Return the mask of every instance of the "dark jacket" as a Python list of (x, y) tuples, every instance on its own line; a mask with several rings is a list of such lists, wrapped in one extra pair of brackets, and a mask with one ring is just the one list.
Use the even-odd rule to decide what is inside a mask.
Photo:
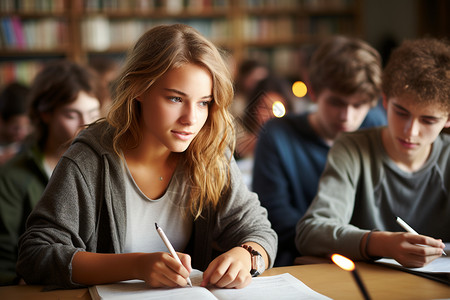
[(16, 284), (18, 280), (15, 269), (17, 259), (18, 243), (19, 236), (25, 231), (25, 223), (28, 216), (40, 198), (49, 180), (43, 166), (43, 155), (37, 146), (32, 146), (24, 149), (0, 168), (0, 285)]

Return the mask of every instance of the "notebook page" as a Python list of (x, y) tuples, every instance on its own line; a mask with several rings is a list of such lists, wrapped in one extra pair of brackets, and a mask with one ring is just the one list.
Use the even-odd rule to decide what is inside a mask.
[(319, 293), (318, 293), (311, 289), (302, 282), (288, 273), (284, 273), (279, 275), (253, 278), (250, 285), (242, 289), (226, 289), (210, 288), (210, 291), (220, 300), (232, 300), (265, 299), (281, 299), (285, 300), (312, 299), (331, 299)]
[(89, 291), (93, 300), (101, 299), (108, 300), (151, 299), (172, 299), (176, 300), (207, 299), (216, 299), (207, 289), (200, 286), (202, 279), (202, 272), (198, 270), (193, 270), (190, 275), (193, 287), (173, 288), (152, 288), (148, 286), (142, 280), (131, 280), (112, 284), (98, 285), (90, 287)]

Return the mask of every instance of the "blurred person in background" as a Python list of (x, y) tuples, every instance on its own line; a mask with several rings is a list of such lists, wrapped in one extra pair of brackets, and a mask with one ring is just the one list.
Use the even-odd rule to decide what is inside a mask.
[(291, 91), (289, 82), (285, 79), (279, 76), (271, 74), (258, 82), (248, 97), (247, 103), (242, 116), (238, 118), (236, 148), (235, 155), (237, 162), (247, 186), (251, 189), (254, 156), (255, 146), (262, 127), (269, 120), (275, 117), (280, 119), (287, 113), (292, 111), (292, 105), (295, 97)]
[(27, 113), (27, 106), (29, 87), (19, 82), (12, 82), (4, 87), (0, 95), (0, 165), (7, 161), (17, 153), (21, 149), (23, 141), (31, 133), (31, 125), (29, 117)]
[(238, 68), (237, 73), (235, 77), (234, 84), (235, 93), (233, 101), (231, 108), (231, 112), (235, 117), (239, 117), (243, 116), (246, 105), (247, 107), (248, 100), (250, 96), (258, 82), (265, 78), (269, 75), (269, 69), (267, 65), (260, 61), (253, 59), (247, 59), (242, 61)]
[(353, 131), (362, 128), (386, 124), (386, 115), (372, 109), (381, 98), (381, 59), (379, 53), (364, 41), (342, 36), (334, 36), (322, 42), (314, 52), (309, 66), (310, 96), (316, 107), (315, 111), (289, 115), (283, 118), (268, 121), (261, 131), (256, 148), (253, 172), (253, 191), (259, 194), (262, 205), (267, 208), (270, 222), (279, 236), (278, 252), (275, 264), (277, 266), (292, 265), (299, 254), (294, 243), (296, 225), (307, 209), (316, 194), (318, 182), (325, 165), (328, 152), (334, 141), (342, 132)]
[(112, 101), (112, 93), (113, 89), (112, 86), (117, 76), (120, 69), (120, 63), (112, 58), (106, 57), (96, 57), (90, 62), (89, 66), (93, 68), (97, 72), (99, 79), (99, 85), (100, 89), (99, 94), (99, 99), (101, 103), (101, 116), (105, 117), (111, 105)]
[(37, 75), (31, 87), (30, 94), (30, 117), (35, 130), (22, 150), (0, 168), (0, 285), (18, 284), (18, 278), (15, 271), (18, 248), (18, 238), (24, 231), (27, 217), (40, 198), (59, 159), (69, 146), (71, 141), (85, 125), (97, 120), (100, 114), (100, 105), (98, 93), (98, 79), (95, 72), (83, 66), (66, 61), (60, 61), (48, 65)]

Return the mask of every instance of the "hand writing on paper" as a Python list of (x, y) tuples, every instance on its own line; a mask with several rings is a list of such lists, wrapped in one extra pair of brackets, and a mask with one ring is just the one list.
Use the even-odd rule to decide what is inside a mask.
[(242, 288), (246, 286), (250, 283), (252, 278), (250, 274), (251, 264), (251, 260), (250, 253), (245, 249), (241, 247), (235, 247), (213, 260), (203, 274), (203, 280), (200, 286), (206, 286), (210, 284), (223, 288)]
[(442, 255), (442, 252), (445, 246), (442, 241), (427, 236), (421, 235), (417, 235), (409, 233), (401, 233), (397, 235), (394, 235), (394, 239), (396, 247), (398, 247), (398, 257), (394, 258), (405, 267), (422, 267), (434, 260)]
[(191, 259), (189, 255), (181, 253), (177, 253), (180, 259), (181, 264), (170, 254), (165, 252), (147, 253), (132, 253), (110, 254), (96, 253), (79, 251), (74, 256), (72, 263), (72, 278), (74, 282), (86, 285), (92, 285), (109, 283), (126, 280), (135, 279), (144, 280), (150, 287), (167, 287), (186, 286), (189, 275), (191, 271)]
[(445, 246), (441, 240), (426, 236), (411, 233), (395, 232), (373, 232), (369, 247), (370, 248), (369, 255), (391, 257), (405, 267), (422, 267), (439, 257), (440, 257)]
[(146, 282), (150, 287), (167, 287), (186, 286), (189, 275), (192, 270), (191, 263), (191, 259), (189, 255), (177, 252), (182, 264), (181, 266), (169, 253), (163, 252), (158, 252), (156, 253), (147, 253), (143, 254), (136, 267), (138, 271), (138, 275), (136, 277)]

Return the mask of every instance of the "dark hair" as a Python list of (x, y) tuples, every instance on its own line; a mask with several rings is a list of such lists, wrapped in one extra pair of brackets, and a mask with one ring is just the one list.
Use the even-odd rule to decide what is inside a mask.
[(410, 40), (405, 41), (392, 52), (383, 75), (383, 92), (386, 94), (387, 98), (405, 95), (413, 95), (407, 98), (420, 103), (440, 103), (445, 110), (450, 112), (450, 45), (448, 40), (439, 40), (431, 38), (422, 38), (424, 39)]
[(60, 107), (71, 103), (75, 101), (81, 91), (98, 98), (98, 79), (96, 73), (87, 67), (68, 61), (64, 60), (50, 63), (43, 68), (37, 75), (32, 84), (30, 94), (30, 117), (35, 129), (35, 137), (41, 146), (46, 142), (48, 131), (47, 125), (42, 119), (42, 113), (50, 113)]
[(27, 110), (28, 96), (30, 89), (29, 87), (21, 83), (17, 82), (13, 82), (5, 86), (0, 95), (0, 116), (3, 121), (7, 122), (10, 118), (21, 115), (27, 115)]
[(259, 68), (261, 68), (265, 69), (269, 72), (269, 67), (261, 61), (253, 59), (248, 59), (243, 61), (242, 62), (238, 68), (235, 80), (234, 81), (235, 87), (235, 91), (236, 93), (240, 93), (242, 92), (247, 93), (251, 91), (246, 91), (246, 89), (244, 85), (245, 79), (255, 70)]

